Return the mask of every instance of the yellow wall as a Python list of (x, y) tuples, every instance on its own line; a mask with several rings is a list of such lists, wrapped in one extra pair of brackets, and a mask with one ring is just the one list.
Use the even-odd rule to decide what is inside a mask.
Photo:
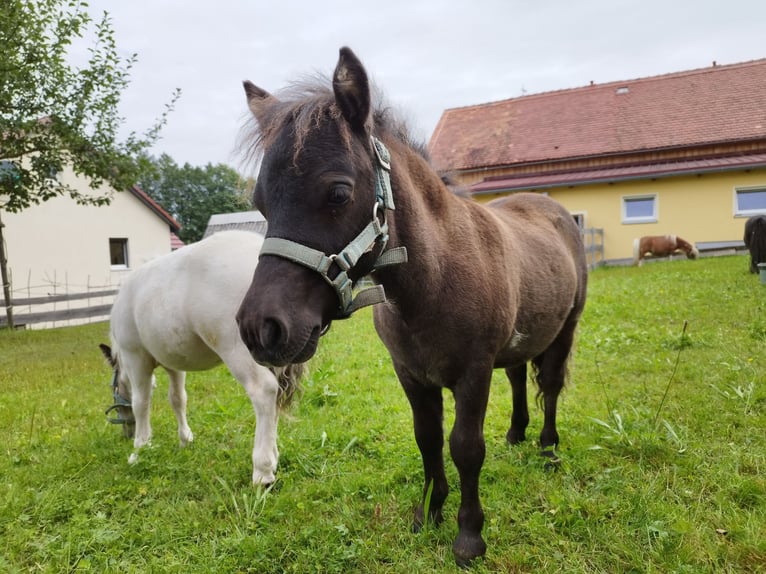
[[(633, 239), (645, 235), (677, 234), (692, 243), (719, 241), (742, 241), (746, 217), (735, 216), (735, 188), (754, 186), (766, 186), (766, 169), (659, 178), (655, 180), (644, 180), (554, 188), (547, 190), (549, 196), (559, 201), (572, 213), (585, 213), (585, 227), (600, 228), (604, 230), (605, 260), (632, 258)], [(653, 223), (622, 223), (622, 197), (648, 194), (657, 194), (657, 221)], [(505, 194), (476, 195), (478, 201), (483, 202)]]

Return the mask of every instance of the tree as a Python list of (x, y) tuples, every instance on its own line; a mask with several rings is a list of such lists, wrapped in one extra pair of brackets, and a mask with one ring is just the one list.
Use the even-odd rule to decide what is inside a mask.
[(149, 160), (155, 169), (148, 170), (137, 184), (176, 219), (183, 226), (178, 234), (185, 243), (197, 241), (203, 237), (210, 215), (215, 214), (250, 210), (251, 206), (247, 192), (249, 185), (235, 170), (223, 164), (213, 165), (208, 163), (204, 168), (191, 166), (188, 162), (180, 168), (173, 159), (164, 153), (160, 158)]
[(129, 73), (137, 58), (135, 54), (124, 60), (118, 55), (112, 27), (107, 12), (94, 26), (94, 42), (90, 48), (87, 66), (80, 68), (68, 64), (68, 51), (76, 39), (85, 38), (94, 21), (86, 12), (87, 4), (80, 0), (4, 0), (0, 15), (0, 192), (0, 207), (12, 213), (59, 195), (67, 194), (80, 203), (98, 205), (108, 203), (109, 195), (85, 194), (59, 182), (54, 175), (67, 166), (86, 178), (94, 190), (106, 182), (114, 189), (123, 190), (134, 184), (144, 166), (140, 159), (157, 139), (169, 113), (180, 94), (177, 90), (155, 124), (141, 136), (133, 132), (123, 141), (118, 141), (118, 130), (124, 121), (118, 114), (119, 99), (129, 82)]

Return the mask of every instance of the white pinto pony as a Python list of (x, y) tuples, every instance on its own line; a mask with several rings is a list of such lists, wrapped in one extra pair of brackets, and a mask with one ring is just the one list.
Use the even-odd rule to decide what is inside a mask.
[(278, 407), (292, 395), (304, 371), (304, 364), (298, 364), (272, 370), (255, 362), (241, 340), (235, 314), (251, 282), (263, 240), (260, 234), (244, 231), (224, 231), (146, 263), (129, 275), (123, 283), (112, 308), (110, 322), (111, 349), (104, 344), (100, 347), (114, 369), (113, 387), (116, 404), (112, 407), (121, 415), (114, 422), (123, 423), (127, 435), (132, 431), (130, 425), (135, 418), (134, 448), (128, 462), (136, 463), (138, 450), (151, 441), (150, 407), (153, 385), (153, 370), (161, 365), (169, 375), (169, 399), (178, 422), (178, 436), (182, 447), (194, 439), (186, 417), (185, 372), (208, 370), (223, 362), (244, 388), (252, 403), (257, 418), (252, 456), (254, 484), (271, 484), (274, 480), (278, 461), (277, 436)]

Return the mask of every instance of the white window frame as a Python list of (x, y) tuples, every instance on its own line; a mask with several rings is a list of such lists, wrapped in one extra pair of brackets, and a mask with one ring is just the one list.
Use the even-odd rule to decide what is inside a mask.
[(573, 212), (570, 212), (578, 226), (581, 231), (585, 229), (587, 220), (587, 215), (585, 211), (577, 211)]
[(733, 191), (733, 212), (735, 217), (747, 217), (759, 214), (766, 214), (766, 203), (764, 207), (759, 209), (739, 209), (739, 197), (740, 193), (745, 193), (761, 192), (766, 195), (766, 185), (760, 185), (762, 186), (757, 186), (735, 187)]
[[(111, 269), (114, 270), (122, 270), (129, 269), (129, 251), (128, 238), (122, 237), (109, 237), (109, 253)], [(113, 248), (113, 244), (118, 245), (122, 247), (122, 258), (125, 262), (117, 264), (112, 263)]]
[[(623, 196), (621, 200), (622, 224), (655, 223), (658, 221), (658, 200), (656, 192), (655, 194), (643, 194), (639, 195)], [(627, 204), (633, 200), (652, 200), (652, 216), (633, 217), (629, 217), (627, 213)]]

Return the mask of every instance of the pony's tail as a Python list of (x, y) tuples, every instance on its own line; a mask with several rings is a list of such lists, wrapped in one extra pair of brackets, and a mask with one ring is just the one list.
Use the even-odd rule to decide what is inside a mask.
[(751, 256), (751, 272), (758, 273), (757, 263), (766, 263), (766, 217), (758, 217), (753, 224), (749, 248)]
[(637, 265), (639, 262), (640, 252), (639, 254), (640, 246), (640, 238), (635, 238), (633, 242), (633, 265)]
[(302, 389), (300, 384), (302, 379), (306, 373), (307, 369), (306, 363), (296, 363), (282, 367), (274, 368), (273, 371), (278, 381), (279, 387), (277, 402), (280, 409), (288, 407), (291, 403), (296, 393), (299, 394)]

